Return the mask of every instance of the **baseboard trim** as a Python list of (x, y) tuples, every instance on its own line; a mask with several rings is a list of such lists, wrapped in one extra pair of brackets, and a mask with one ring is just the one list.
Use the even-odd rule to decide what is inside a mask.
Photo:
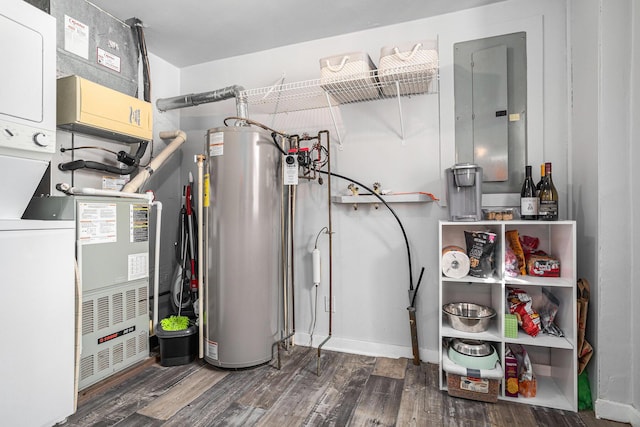
[[(411, 347), (369, 342), (349, 339), (332, 336), (322, 347), (322, 349), (341, 352), (377, 357), (400, 358), (402, 357), (412, 359), (413, 355)], [(310, 334), (297, 332), (294, 337), (295, 344), (315, 348), (327, 338), (327, 336), (314, 335), (312, 343)], [(433, 363), (439, 363), (438, 352), (424, 348), (419, 348), (420, 358), (422, 362)]]
[(640, 426), (640, 411), (629, 404), (624, 404), (603, 399), (596, 399), (594, 407), (596, 418), (600, 418), (619, 422), (630, 423), (633, 427)]

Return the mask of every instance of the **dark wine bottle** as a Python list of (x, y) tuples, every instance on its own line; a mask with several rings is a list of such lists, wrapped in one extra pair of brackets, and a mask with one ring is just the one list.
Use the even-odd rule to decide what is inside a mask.
[(526, 220), (536, 220), (538, 216), (538, 204), (539, 200), (536, 193), (536, 189), (532, 177), (532, 167), (528, 164), (525, 168), (525, 178), (521, 188), (520, 199), (521, 219)]
[(536, 185), (536, 195), (539, 197), (540, 190), (543, 182), (544, 181), (545, 171), (545, 165), (543, 162), (540, 167), (540, 179)]
[(538, 211), (539, 219), (544, 220), (558, 220), (558, 194), (552, 179), (552, 172), (551, 163), (547, 162), (545, 165), (545, 175), (539, 195), (540, 202)]

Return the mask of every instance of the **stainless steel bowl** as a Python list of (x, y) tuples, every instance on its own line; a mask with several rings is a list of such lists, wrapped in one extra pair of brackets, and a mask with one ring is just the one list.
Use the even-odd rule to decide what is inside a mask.
[(480, 357), (485, 356), (491, 355), (494, 351), (493, 347), (488, 343), (484, 341), (476, 340), (455, 338), (451, 342), (451, 348), (459, 353), (470, 356)]
[(466, 332), (482, 332), (488, 329), (490, 320), (496, 315), (495, 310), (490, 307), (472, 303), (459, 302), (457, 303), (451, 303), (443, 305), (442, 309), (450, 324), (454, 329)]
[(448, 350), (448, 356), (451, 361), (459, 365), (469, 369), (494, 369), (499, 358), (495, 349), (491, 344), (483, 341), (464, 339), (453, 339), (450, 343)]

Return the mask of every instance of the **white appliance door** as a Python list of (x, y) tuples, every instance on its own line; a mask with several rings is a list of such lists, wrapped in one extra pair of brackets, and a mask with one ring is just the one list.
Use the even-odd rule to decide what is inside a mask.
[(74, 224), (69, 221), (52, 221), (0, 220), (0, 287), (2, 306), (0, 313), (0, 346), (2, 354), (0, 360), (0, 419), (4, 426), (50, 426), (65, 419), (74, 412), (74, 391), (75, 301), (74, 276)]

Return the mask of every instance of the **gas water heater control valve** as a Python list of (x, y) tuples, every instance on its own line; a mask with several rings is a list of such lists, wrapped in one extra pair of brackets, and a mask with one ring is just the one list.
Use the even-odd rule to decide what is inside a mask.
[(297, 160), (300, 167), (307, 167), (311, 164), (309, 148), (307, 147), (303, 147), (298, 150)]

